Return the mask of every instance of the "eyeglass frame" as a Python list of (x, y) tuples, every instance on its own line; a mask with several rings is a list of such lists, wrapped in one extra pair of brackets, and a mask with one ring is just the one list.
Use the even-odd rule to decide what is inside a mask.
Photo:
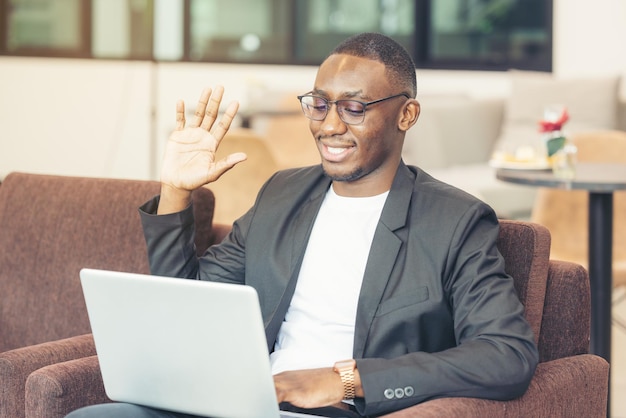
[[(309, 93), (306, 94), (297, 96), (297, 97), (300, 102), (303, 113), (308, 119), (316, 121), (324, 121), (333, 104), (336, 106), (338, 115), (343, 122), (348, 125), (358, 125), (364, 123), (367, 106), (389, 100), (394, 98), (403, 96), (408, 99), (411, 97), (406, 93), (401, 93), (372, 101), (367, 102), (351, 99), (341, 99), (332, 101), (320, 96)], [(362, 115), (362, 119), (356, 123), (351, 123), (344, 120), (343, 112), (339, 111), (338, 102), (351, 102), (358, 103), (363, 106)], [(304, 107), (305, 105), (301, 100), (306, 97), (310, 97), (322, 100), (326, 103), (327, 107), (325, 113), (322, 118), (318, 119), (308, 115)]]

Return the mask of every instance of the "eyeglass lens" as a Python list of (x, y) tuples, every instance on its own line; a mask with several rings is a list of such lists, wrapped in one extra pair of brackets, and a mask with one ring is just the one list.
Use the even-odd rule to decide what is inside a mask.
[[(365, 104), (358, 101), (350, 100), (339, 100), (335, 102), (337, 110), (342, 121), (348, 124), (358, 124), (363, 122), (365, 113)], [(319, 121), (324, 120), (331, 106), (331, 102), (324, 98), (316, 96), (303, 96), (301, 99), (302, 108), (306, 116), (311, 119)]]

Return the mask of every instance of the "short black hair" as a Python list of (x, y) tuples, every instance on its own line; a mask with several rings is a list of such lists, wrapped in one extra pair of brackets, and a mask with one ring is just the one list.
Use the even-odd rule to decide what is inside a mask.
[(381, 62), (389, 73), (390, 81), (402, 88), (402, 90), (412, 97), (416, 97), (417, 91), (417, 87), (415, 65), (411, 57), (405, 48), (396, 41), (385, 35), (378, 33), (361, 33), (350, 37), (339, 44), (329, 55), (340, 54), (345, 54), (369, 59)]

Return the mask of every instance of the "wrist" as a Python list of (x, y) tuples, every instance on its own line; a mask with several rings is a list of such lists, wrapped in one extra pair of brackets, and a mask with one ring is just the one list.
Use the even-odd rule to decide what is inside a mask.
[(159, 205), (157, 210), (157, 214), (165, 214), (179, 212), (188, 207), (191, 202), (191, 191), (180, 189), (164, 183), (162, 183), (161, 187)]

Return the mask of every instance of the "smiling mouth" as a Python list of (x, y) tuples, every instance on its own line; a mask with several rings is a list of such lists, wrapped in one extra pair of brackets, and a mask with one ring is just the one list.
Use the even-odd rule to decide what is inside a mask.
[(329, 153), (334, 155), (338, 155), (346, 151), (347, 149), (348, 148), (340, 147), (332, 147), (328, 146), (326, 147)]
[(323, 159), (331, 163), (340, 163), (347, 160), (356, 148), (352, 145), (340, 146), (334, 146), (322, 144), (321, 154)]

